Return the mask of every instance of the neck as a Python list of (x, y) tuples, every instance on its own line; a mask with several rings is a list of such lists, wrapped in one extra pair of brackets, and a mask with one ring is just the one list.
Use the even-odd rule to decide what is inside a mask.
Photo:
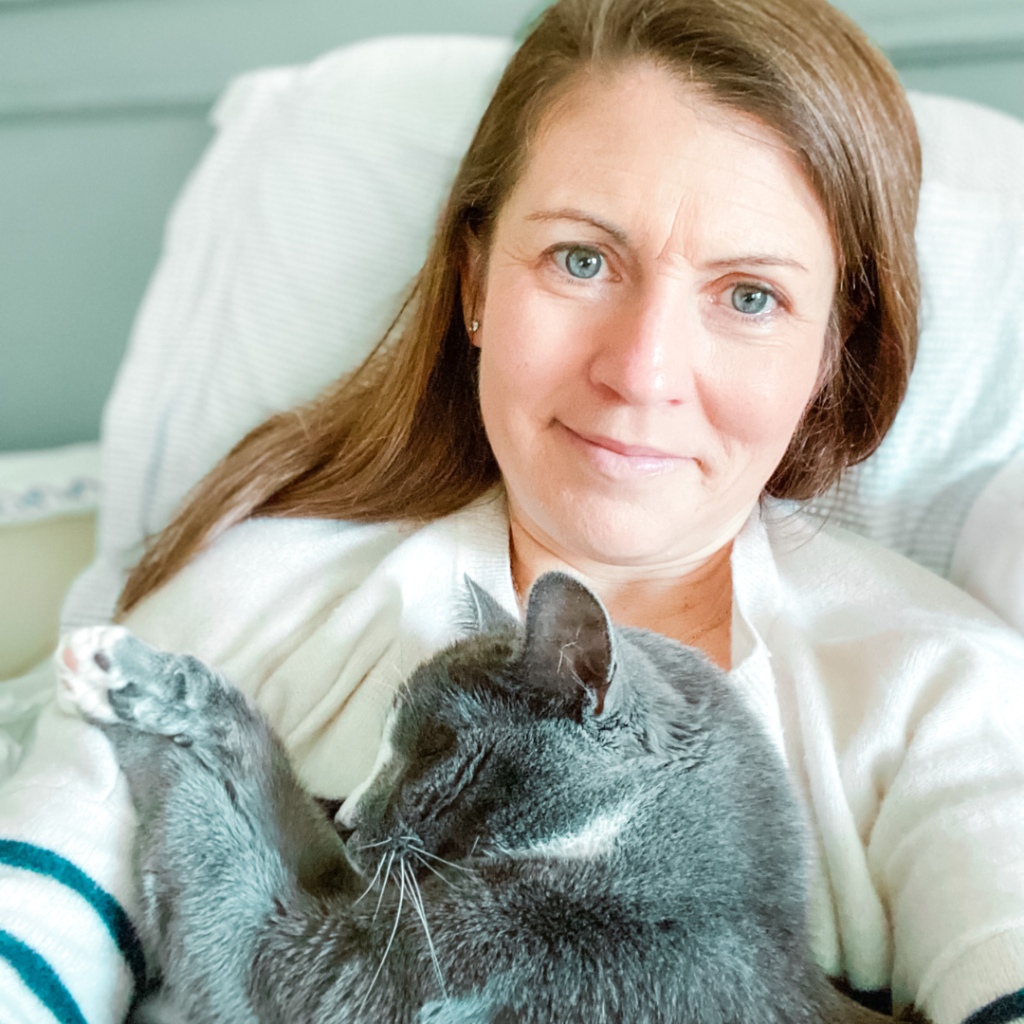
[(539, 543), (513, 519), (510, 534), (512, 576), (522, 604), (534, 580), (547, 571), (568, 571), (587, 585), (601, 599), (614, 623), (649, 629), (701, 650), (726, 671), (731, 667), (731, 621), (732, 615), (731, 540), (714, 552), (671, 572), (642, 574), (629, 568), (588, 563), (581, 565), (572, 564)]

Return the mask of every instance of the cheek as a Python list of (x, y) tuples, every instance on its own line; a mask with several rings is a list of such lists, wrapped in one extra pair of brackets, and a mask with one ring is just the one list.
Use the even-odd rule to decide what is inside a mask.
[(479, 372), (479, 392), (481, 412), (486, 430), (494, 443), (513, 429), (512, 423), (523, 416), (531, 397), (535, 395), (545, 376), (544, 371), (526, 345), (520, 343), (525, 339), (512, 336), (497, 323), (490, 321), (487, 328), (488, 333), (481, 341)]
[(555, 414), (556, 407), (572, 389), (583, 373), (571, 340), (579, 334), (560, 321), (557, 310), (537, 299), (528, 288), (509, 286), (487, 295), (486, 320), (480, 335), (480, 400), (484, 422), (489, 434), (508, 429), (517, 421), (546, 419)]
[(510, 333), (503, 325), (489, 318), (481, 346), (479, 369), (479, 398), (482, 420), (495, 457), (504, 476), (521, 460), (520, 450), (526, 445), (530, 429), (529, 424), (539, 414), (535, 407), (538, 391), (544, 383), (543, 368), (538, 366), (522, 338)]
[(756, 358), (737, 359), (731, 367), (722, 367), (716, 375), (707, 404), (710, 420), (720, 434), (747, 448), (763, 450), (766, 458), (781, 458), (815, 390), (821, 355), (821, 345), (812, 337), (805, 345), (791, 351), (759, 354)]

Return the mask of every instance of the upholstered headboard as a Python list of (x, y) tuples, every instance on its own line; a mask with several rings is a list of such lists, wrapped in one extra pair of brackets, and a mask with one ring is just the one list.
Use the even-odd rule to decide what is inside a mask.
[[(211, 135), (205, 117), (228, 78), (253, 66), (302, 62), (331, 47), (379, 34), (401, 32), (469, 32), (511, 35), (539, 7), (538, 0), (378, 0), (374, 4), (341, 0), (0, 0), (0, 339), (0, 451), (42, 448), (97, 438), (102, 406), (111, 386), (142, 291), (156, 261), (166, 211)], [(889, 53), (909, 87), (967, 97), (1024, 116), (1024, 2), (1020, 0), (839, 0)]]

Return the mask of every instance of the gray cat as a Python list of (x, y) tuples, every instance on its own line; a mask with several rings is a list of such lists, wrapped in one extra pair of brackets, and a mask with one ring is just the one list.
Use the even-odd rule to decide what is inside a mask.
[(809, 956), (806, 924), (807, 836), (781, 760), (763, 729), (719, 670), (699, 653), (645, 630), (613, 627), (598, 599), (572, 578), (552, 572), (535, 583), (523, 628), (471, 583), (479, 630), (419, 667), (395, 701), (377, 771), (339, 811), (337, 827), (297, 782), (281, 744), (247, 698), (195, 658), (160, 653), (118, 628), (74, 633), (65, 652), (65, 684), (85, 715), (107, 732), (127, 777), (139, 819), (137, 858), (141, 935), (151, 979), (134, 1019), (209, 1024), (651, 1024), (866, 1024), (883, 1019), (838, 994)]

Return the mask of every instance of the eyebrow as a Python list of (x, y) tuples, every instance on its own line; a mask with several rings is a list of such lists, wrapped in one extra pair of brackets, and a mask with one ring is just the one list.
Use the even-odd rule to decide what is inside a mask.
[(755, 253), (709, 261), (706, 265), (715, 269), (738, 265), (790, 267), (807, 273), (808, 269), (805, 265), (792, 258), (775, 254), (765, 253)]
[[(556, 210), (535, 212), (525, 217), (529, 221), (572, 221), (589, 224), (608, 234), (623, 246), (629, 246), (629, 236), (624, 230), (601, 218), (574, 208), (561, 208)], [(774, 253), (749, 253), (709, 261), (706, 265), (714, 270), (740, 265), (745, 266), (787, 267), (808, 273), (808, 268), (796, 259)]]
[(566, 220), (589, 224), (608, 234), (623, 246), (629, 246), (629, 239), (627, 233), (609, 222), (580, 210), (573, 208), (561, 208), (556, 210), (546, 211), (538, 211), (527, 216), (527, 221), (555, 221)]

